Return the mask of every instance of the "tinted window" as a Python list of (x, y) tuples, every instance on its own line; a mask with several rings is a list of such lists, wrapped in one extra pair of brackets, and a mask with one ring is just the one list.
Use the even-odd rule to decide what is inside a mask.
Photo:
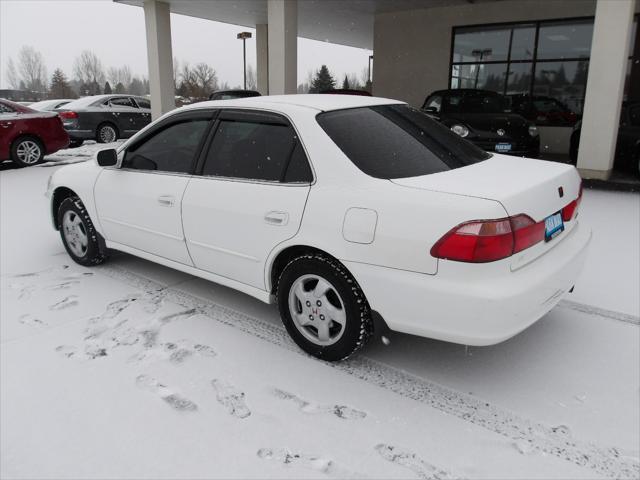
[(504, 113), (510, 109), (510, 102), (508, 98), (496, 94), (477, 92), (464, 92), (456, 93), (455, 91), (444, 97), (443, 111), (447, 113), (481, 113), (485, 114), (496, 113)]
[(198, 146), (209, 123), (208, 119), (187, 119), (169, 125), (165, 128), (152, 134), (151, 138), (145, 139), (140, 143), (134, 145), (126, 152), (122, 167), (140, 170), (149, 170), (182, 173), (190, 173)]
[(635, 127), (639, 127), (640, 125), (640, 105), (638, 105), (630, 108), (629, 112), (629, 116), (630, 124)]
[(593, 29), (593, 20), (587, 20), (578, 22), (564, 23), (554, 23), (544, 24), (540, 26), (537, 54), (538, 59), (586, 58), (589, 58)]
[(138, 108), (137, 107), (131, 98), (126, 97), (122, 97), (120, 98), (113, 98), (108, 101), (108, 104), (114, 106), (123, 106), (127, 107)]
[[(237, 113), (226, 115), (222, 114), (217, 131), (207, 155), (202, 175), (273, 181), (310, 181), (310, 172), (308, 163), (292, 127), (278, 117), (267, 114), (259, 118), (252, 114), (244, 119)], [(286, 172), (291, 162), (290, 172)]]
[(442, 96), (438, 95), (434, 95), (426, 100), (423, 108), (428, 109), (432, 109), (433, 112), (439, 113), (441, 109), (442, 100)]
[(136, 98), (135, 100), (140, 108), (149, 109), (151, 108), (150, 101), (146, 99)]
[(2, 103), (0, 103), (0, 114), (14, 113), (15, 110), (12, 108)]
[(388, 105), (333, 111), (319, 114), (316, 119), (326, 133), (355, 165), (366, 174), (374, 177), (387, 179), (419, 176), (448, 170), (479, 162), (491, 156), (431, 119), (426, 115), (406, 105)]

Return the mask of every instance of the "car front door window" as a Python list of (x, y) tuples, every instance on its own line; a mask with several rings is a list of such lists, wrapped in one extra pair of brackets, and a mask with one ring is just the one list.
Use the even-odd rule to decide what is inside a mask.
[(135, 144), (126, 151), (121, 167), (128, 169), (147, 171), (156, 171), (172, 173), (190, 173), (193, 165), (198, 148), (209, 122), (209, 118), (196, 118), (194, 119), (185, 119), (169, 125), (151, 134), (151, 137)]

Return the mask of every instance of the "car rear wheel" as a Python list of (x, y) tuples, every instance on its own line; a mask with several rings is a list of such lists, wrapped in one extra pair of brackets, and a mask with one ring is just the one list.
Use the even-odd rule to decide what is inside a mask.
[(99, 240), (99, 235), (95, 229), (87, 211), (83, 204), (77, 196), (65, 198), (61, 203), (58, 212), (58, 226), (64, 246), (71, 258), (77, 263), (84, 266), (90, 266), (97, 265), (104, 262), (107, 256), (101, 247)]
[(105, 123), (99, 126), (96, 132), (96, 141), (99, 143), (110, 143), (115, 142), (118, 138), (118, 133), (116, 128), (113, 124)]
[(282, 320), (289, 334), (299, 347), (309, 354), (324, 360), (333, 361), (345, 359), (364, 346), (372, 334), (373, 326), (370, 309), (364, 294), (354, 278), (339, 261), (321, 254), (306, 254), (293, 259), (283, 270), (280, 276), (276, 294)]
[(13, 162), (22, 167), (32, 166), (40, 162), (44, 156), (44, 148), (40, 140), (34, 137), (23, 137), (14, 142), (11, 149), (11, 158)]

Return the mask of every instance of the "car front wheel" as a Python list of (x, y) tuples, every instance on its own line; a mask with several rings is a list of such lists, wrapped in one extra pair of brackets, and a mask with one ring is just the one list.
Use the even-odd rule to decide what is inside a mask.
[(90, 266), (97, 265), (104, 262), (107, 257), (100, 244), (98, 234), (94, 227), (89, 215), (80, 199), (76, 196), (67, 198), (61, 202), (58, 212), (58, 225), (63, 243), (67, 252), (74, 261), (79, 264), (85, 266)]
[(289, 334), (299, 347), (309, 354), (328, 361), (343, 360), (364, 346), (372, 334), (373, 327), (369, 305), (358, 283), (340, 262), (322, 254), (306, 254), (293, 259), (283, 270), (278, 281), (277, 294), (278, 303), (282, 320)]
[(13, 162), (22, 167), (32, 166), (40, 162), (44, 156), (44, 149), (42, 143), (37, 139), (33, 137), (25, 137), (19, 139), (12, 145), (11, 152), (11, 158)]

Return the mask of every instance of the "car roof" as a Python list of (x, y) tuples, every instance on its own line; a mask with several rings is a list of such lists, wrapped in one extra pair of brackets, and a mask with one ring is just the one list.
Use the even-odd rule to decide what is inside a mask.
[(365, 107), (378, 105), (399, 104), (405, 104), (402, 101), (384, 98), (353, 95), (300, 94), (293, 94), (289, 95), (284, 95), (264, 96), (223, 100), (206, 101), (182, 107), (181, 111), (201, 108), (214, 107), (239, 107), (260, 108), (285, 110), (289, 107), (302, 107), (312, 109), (319, 111), (328, 111), (352, 108)]
[(123, 93), (124, 94), (105, 94), (89, 96), (83, 97), (75, 100), (63, 106), (63, 108), (71, 108), (69, 109), (85, 107), (92, 105), (97, 102), (116, 97), (132, 97), (138, 99), (146, 99), (146, 97), (135, 95)]

